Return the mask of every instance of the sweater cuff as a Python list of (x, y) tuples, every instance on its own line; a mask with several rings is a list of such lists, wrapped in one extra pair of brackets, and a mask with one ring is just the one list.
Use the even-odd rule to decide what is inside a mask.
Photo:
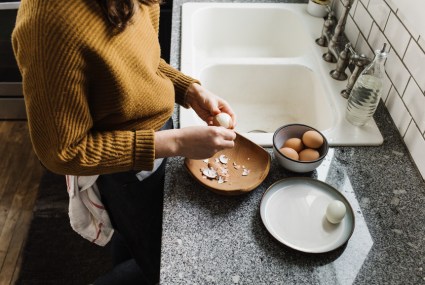
[(183, 74), (179, 75), (174, 82), (176, 98), (176, 103), (186, 108), (190, 107), (188, 103), (187, 102), (187, 90), (191, 84), (196, 83), (201, 84), (199, 81)]
[(154, 165), (155, 155), (154, 134), (154, 130), (140, 130), (135, 132), (134, 147), (134, 161), (133, 170), (152, 170)]

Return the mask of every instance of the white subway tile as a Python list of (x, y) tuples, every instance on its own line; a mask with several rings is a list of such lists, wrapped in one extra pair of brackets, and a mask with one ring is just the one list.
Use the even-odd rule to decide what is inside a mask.
[(386, 102), (386, 106), (391, 116), (401, 135), (404, 136), (405, 133), (408, 127), (410, 122), (412, 119), (403, 102), (398, 94), (394, 88), (392, 88), (390, 92)]
[(408, 29), (413, 28), (412, 32), (415, 39), (417, 40), (419, 34), (425, 35), (425, 24), (424, 17), (425, 5), (425, 1), (421, 0), (403, 0), (405, 1), (398, 0), (397, 3), (398, 9), (396, 13)]
[(384, 43), (388, 43), (387, 44), (386, 50), (388, 50), (391, 46), (388, 40), (376, 24), (375, 22), (372, 27), (371, 32), (368, 39), (368, 42), (372, 49), (373, 50), (382, 49)]
[(373, 20), (372, 18), (365, 8), (362, 3), (358, 3), (357, 8), (354, 15), (354, 20), (358, 26), (361, 32), (367, 38), (369, 35), (372, 26)]
[(425, 50), (425, 38), (424, 36), (420, 36), (420, 37), (418, 41), (419, 46), (424, 50)]
[(399, 58), (396, 53), (391, 50), (388, 56), (387, 60), (385, 64), (385, 68), (388, 75), (396, 89), (397, 89), (398, 93), (403, 94), (404, 91), (407, 85), (410, 75), (408, 71), (403, 64)]
[(406, 29), (395, 15), (394, 13), (391, 13), (389, 17), (388, 22), (385, 28), (384, 32), (386, 36), (390, 41), (392, 46), (401, 58), (402, 57), (403, 57), (410, 39), (411, 37), (407, 30)]
[(425, 179), (425, 141), (423, 137), (415, 124), (412, 122), (409, 127), (404, 137), (404, 141), (411, 155), (423, 178)]
[(417, 40), (419, 39), (419, 33), (416, 28), (414, 23), (411, 22), (404, 14), (400, 13), (400, 9), (397, 13), (397, 15), (401, 22), (402, 22), (409, 32), (414, 39)]
[(358, 28), (351, 17), (348, 17), (347, 19), (345, 32), (344, 32), (347, 38), (354, 48), (356, 44), (360, 33), (360, 32)]
[(392, 10), (392, 11), (396, 12), (398, 9), (396, 5), (397, 4), (393, 4), (398, 0), (384, 0), (389, 6)]
[(362, 0), (360, 1), (364, 4), (365, 8), (366, 6), (367, 8), (371, 0)]
[(381, 97), (384, 102), (386, 102), (387, 99), (391, 88), (392, 86), (392, 84), (390, 80), (386, 74), (383, 77), (383, 86), (382, 90)]
[[(425, 132), (425, 97), (413, 79), (411, 78), (407, 87), (405, 93), (402, 98), (409, 111), (421, 132)], [(424, 151), (425, 153), (425, 148)]]
[(425, 91), (425, 55), (424, 51), (420, 48), (416, 42), (412, 40), (409, 45), (405, 56), (404, 61), (408, 69), (417, 82), (422, 91)]
[(356, 44), (355, 49), (358, 54), (363, 54), (369, 58), (372, 59), (374, 58), (374, 52), (369, 46), (366, 40), (363, 36), (364, 35), (360, 34)]
[(353, 18), (354, 16), (355, 12), (359, 4), (359, 1), (358, 0), (354, 0), (349, 12), (349, 13)]
[(381, 29), (382, 30), (384, 30), (386, 24), (391, 10), (387, 4), (384, 1), (380, 0), (370, 0), (368, 8), (368, 10), (372, 16), (375, 21)]

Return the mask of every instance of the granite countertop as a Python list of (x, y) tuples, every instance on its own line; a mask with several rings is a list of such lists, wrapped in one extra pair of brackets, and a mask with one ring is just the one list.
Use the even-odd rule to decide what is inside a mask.
[[(260, 219), (259, 206), (263, 193), (273, 182), (295, 175), (280, 167), (272, 155), (272, 163), (269, 175), (257, 189), (247, 195), (231, 197), (217, 195), (200, 186), (187, 172), (183, 166), (183, 158), (172, 158), (168, 161), (166, 178), (162, 246), (161, 284), (377, 284), (425, 284), (425, 184), (385, 107), (381, 102), (374, 118), (384, 138), (384, 144), (378, 147), (332, 147), (325, 161), (316, 171), (303, 175), (324, 181), (342, 192), (350, 202), (355, 213), (356, 225), (354, 232), (347, 244), (331, 252), (320, 254), (309, 254), (298, 252), (279, 243), (268, 232)], [(180, 21), (181, 5), (185, 2), (200, 2), (194, 1), (174, 0), (171, 51), (171, 64), (179, 69), (180, 41)], [(270, 1), (242, 1), (247, 2), (274, 2)], [(282, 1), (305, 3), (307, 1)]]

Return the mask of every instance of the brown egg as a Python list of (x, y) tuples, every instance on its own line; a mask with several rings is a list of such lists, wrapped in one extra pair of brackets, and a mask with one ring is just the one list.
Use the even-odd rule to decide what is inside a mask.
[(316, 160), (318, 159), (320, 155), (318, 151), (314, 149), (307, 148), (307, 149), (302, 150), (299, 154), (299, 160), (302, 161), (311, 161)]
[(299, 160), (299, 156), (297, 152), (293, 149), (288, 147), (284, 147), (280, 149), (280, 152), (285, 156), (294, 160)]
[(303, 144), (301, 139), (299, 138), (291, 138), (287, 140), (286, 140), (283, 146), (284, 147), (288, 147), (293, 149), (297, 152), (299, 152), (304, 149), (304, 144)]
[(305, 132), (302, 137), (302, 141), (304, 144), (306, 146), (310, 148), (315, 148), (316, 149), (322, 146), (324, 140), (321, 134), (316, 131), (311, 130), (306, 132)]

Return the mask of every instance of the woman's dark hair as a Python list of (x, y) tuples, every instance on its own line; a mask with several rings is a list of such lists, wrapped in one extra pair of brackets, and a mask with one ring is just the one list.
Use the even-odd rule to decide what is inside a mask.
[(135, 9), (135, 3), (136, 1), (146, 5), (150, 5), (159, 3), (163, 2), (160, 0), (97, 0), (106, 18), (111, 24), (115, 28), (122, 30), (128, 25), (134, 13)]

